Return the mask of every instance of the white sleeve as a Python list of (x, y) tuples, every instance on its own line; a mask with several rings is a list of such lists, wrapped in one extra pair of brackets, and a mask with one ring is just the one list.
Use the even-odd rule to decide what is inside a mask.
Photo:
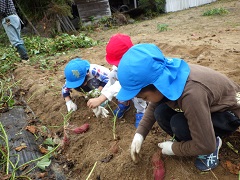
[(121, 88), (121, 86), (117, 78), (117, 69), (114, 68), (110, 73), (109, 76), (109, 80), (108, 82), (104, 87), (101, 92), (110, 102), (114, 96), (115, 97), (117, 95)]

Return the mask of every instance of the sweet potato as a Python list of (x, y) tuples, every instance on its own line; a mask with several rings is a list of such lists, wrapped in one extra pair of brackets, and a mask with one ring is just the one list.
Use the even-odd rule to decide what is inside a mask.
[(65, 132), (61, 143), (63, 147), (64, 146), (65, 146), (69, 144), (69, 142), (70, 142), (68, 137), (66, 133)]
[(165, 172), (164, 163), (161, 158), (161, 151), (157, 151), (159, 152), (155, 152), (152, 157), (152, 161), (153, 171), (154, 180), (163, 180), (165, 175)]
[(80, 134), (86, 132), (89, 128), (89, 124), (87, 123), (83, 124), (82, 126), (72, 129), (73, 132), (77, 134)]

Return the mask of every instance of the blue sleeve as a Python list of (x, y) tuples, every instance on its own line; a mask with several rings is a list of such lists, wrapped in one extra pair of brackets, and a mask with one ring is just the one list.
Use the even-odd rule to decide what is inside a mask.
[(70, 94), (71, 89), (66, 87), (66, 84), (64, 84), (64, 86), (62, 88), (62, 95), (64, 98), (71, 95)]

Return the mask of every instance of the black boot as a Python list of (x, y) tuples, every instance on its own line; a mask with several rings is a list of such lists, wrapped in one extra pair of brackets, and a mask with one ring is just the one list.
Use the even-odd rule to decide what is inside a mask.
[(28, 60), (29, 59), (25, 46), (23, 44), (19, 44), (21, 45), (16, 46), (18, 52), (22, 60)]

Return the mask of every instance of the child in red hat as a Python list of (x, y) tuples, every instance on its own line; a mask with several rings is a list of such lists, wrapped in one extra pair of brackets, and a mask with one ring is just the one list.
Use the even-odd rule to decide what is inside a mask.
[[(128, 35), (118, 33), (118, 34), (113, 35), (110, 39), (106, 47), (106, 59), (109, 64), (113, 65), (112, 71), (110, 72), (109, 76), (109, 80), (105, 87), (102, 89), (101, 94), (99, 97), (90, 99), (87, 103), (88, 107), (93, 108), (97, 107), (98, 106), (102, 103), (107, 100), (111, 101), (113, 97), (115, 97), (118, 93), (121, 87), (118, 80), (117, 73), (118, 65), (122, 57), (133, 45), (132, 41)], [(145, 112), (147, 105), (146, 101), (143, 100), (139, 98), (134, 97), (132, 100), (137, 111), (136, 116), (136, 117), (135, 127), (137, 127)], [(126, 111), (130, 110), (130, 101), (118, 101), (118, 107), (113, 111), (115, 116), (116, 115), (119, 119), (123, 117)]]

